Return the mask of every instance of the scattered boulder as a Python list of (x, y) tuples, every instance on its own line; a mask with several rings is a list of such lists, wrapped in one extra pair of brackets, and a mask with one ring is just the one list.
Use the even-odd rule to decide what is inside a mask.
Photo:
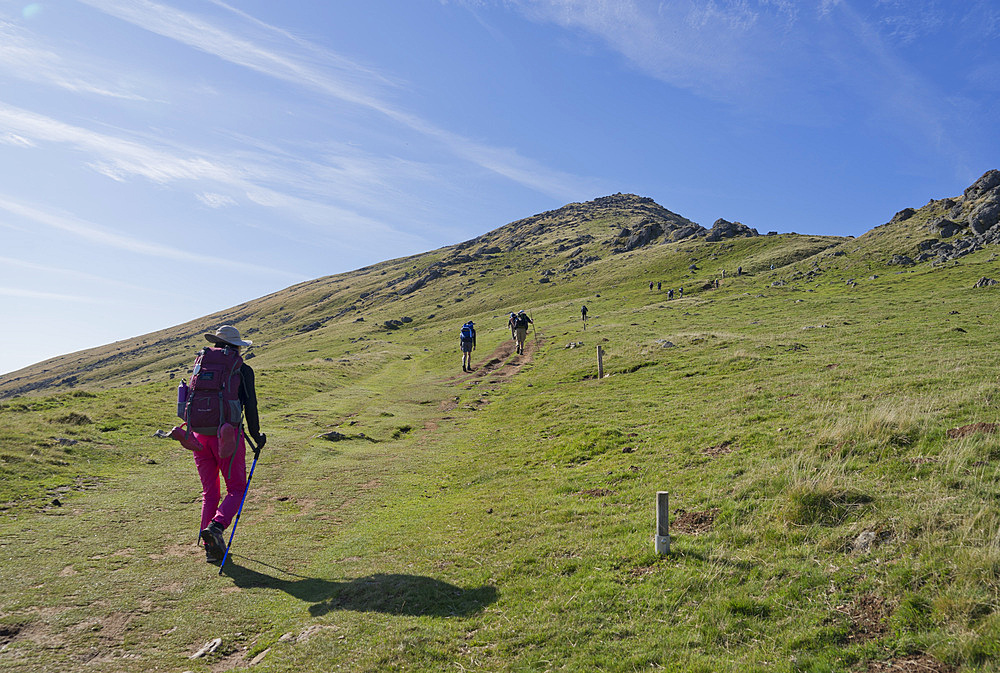
[(994, 227), (1000, 220), (1000, 195), (995, 194), (991, 194), (973, 210), (968, 219), (968, 223), (971, 229), (977, 234), (981, 234)]
[[(432, 268), (424, 275), (417, 279), (417, 280), (398, 291), (398, 295), (406, 295), (416, 291), (423, 287), (427, 283), (440, 277), (442, 274), (440, 270), (436, 268)], [(472, 257), (468, 259), (471, 261)]]
[(947, 218), (940, 218), (930, 225), (932, 231), (936, 231), (942, 238), (950, 238), (960, 231), (963, 227), (959, 224)]
[(689, 238), (705, 231), (703, 227), (691, 224), (679, 227), (670, 234), (667, 240), (670, 242), (674, 242)]
[[(614, 249), (613, 252), (617, 253), (630, 251), (647, 245), (663, 234), (663, 229), (657, 222), (650, 220), (644, 220), (638, 227), (635, 232), (631, 232), (627, 240), (623, 246)], [(624, 238), (630, 231), (625, 227), (619, 235), (619, 239)]]
[(980, 288), (994, 285), (998, 284), (996, 280), (985, 277), (981, 277), (976, 283), (974, 287), (976, 288)]
[(897, 265), (909, 267), (909, 266), (913, 266), (917, 263), (908, 256), (904, 255), (900, 255), (896, 254), (887, 263), (890, 265)]
[(705, 240), (711, 242), (715, 242), (726, 239), (741, 237), (752, 237), (759, 236), (757, 230), (749, 227), (739, 222), (730, 222), (721, 218), (714, 223)]
[(222, 638), (216, 638), (204, 644), (195, 654), (194, 654), (189, 657), (191, 659), (197, 659), (205, 656), (214, 653), (222, 643)]
[(878, 532), (867, 530), (860, 533), (849, 545), (851, 552), (860, 554), (869, 553), (882, 543), (892, 539), (893, 535), (892, 531), (888, 530), (884, 530)]
[(964, 199), (969, 200), (979, 198), (985, 194), (1000, 187), (1000, 171), (993, 169), (988, 171), (973, 184), (964, 191)]
[(916, 214), (916, 210), (912, 208), (904, 208), (904, 209), (896, 213), (890, 221), (891, 223), (895, 223), (904, 221), (910, 218), (915, 214)]

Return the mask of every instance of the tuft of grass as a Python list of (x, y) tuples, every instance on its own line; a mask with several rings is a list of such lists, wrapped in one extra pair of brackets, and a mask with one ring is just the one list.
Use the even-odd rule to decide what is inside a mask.
[(628, 444), (626, 434), (617, 429), (601, 428), (589, 428), (565, 442), (559, 443), (544, 453), (545, 460), (574, 464), (591, 460), (599, 456), (620, 450)]
[(818, 525), (827, 526), (837, 526), (852, 518), (857, 518), (872, 509), (874, 497), (851, 489), (841, 489), (821, 484), (801, 484), (789, 490), (784, 510), (785, 520), (793, 525), (804, 526)]

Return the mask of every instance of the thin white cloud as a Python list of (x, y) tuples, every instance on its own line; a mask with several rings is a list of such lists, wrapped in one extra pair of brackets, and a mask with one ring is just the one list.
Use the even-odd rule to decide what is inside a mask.
[(111, 303), (106, 300), (87, 296), (56, 293), (0, 286), (0, 296), (38, 300), (49, 300), (76, 303), (87, 303), (102, 304)]
[(362, 229), (402, 238), (406, 237), (383, 223), (345, 208), (292, 195), (266, 186), (278, 182), (290, 190), (297, 186), (298, 178), (271, 162), (254, 162), (244, 157), (239, 161), (226, 162), (205, 153), (183, 150), (186, 156), (178, 156), (177, 149), (166, 146), (157, 147), (72, 125), (22, 109), (0, 104), (0, 132), (21, 137), (34, 144), (49, 142), (71, 145), (93, 159), (86, 164), (99, 173), (121, 183), (136, 176), (161, 184), (189, 181), (205, 185), (213, 182), (229, 188), (229, 198), (235, 199), (235, 194), (240, 194), (253, 204), (285, 210), (300, 220), (324, 231), (333, 227), (346, 234)]
[(36, 145), (32, 141), (20, 135), (14, 133), (7, 132), (3, 133), (0, 133), (0, 143), (12, 146), (21, 147), (33, 147)]
[[(576, 176), (553, 170), (520, 155), (515, 149), (495, 148), (448, 131), (383, 100), (378, 93), (387, 80), (367, 68), (339, 55), (296, 38), (291, 41), (296, 50), (307, 44), (311, 54), (323, 54), (323, 59), (304, 58), (279, 46), (267, 46), (234, 34), (192, 14), (148, 0), (80, 0), (92, 7), (140, 27), (259, 73), (378, 113), (411, 130), (440, 142), (457, 156), (534, 190), (559, 198), (576, 197), (591, 186)], [(288, 37), (288, 33), (251, 18), (255, 26), (266, 28), (275, 35)], [(246, 18), (246, 14), (221, 3), (215, 3)], [(321, 68), (312, 63), (318, 60), (322, 61)]]
[(68, 282), (78, 283), (85, 282), (104, 284), (145, 293), (154, 292), (160, 292), (164, 294), (172, 294), (156, 288), (151, 288), (117, 280), (75, 269), (59, 267), (4, 256), (0, 256), (0, 265), (7, 269), (21, 269), (40, 273), (49, 278), (62, 277)]
[(6, 129), (6, 133), (24, 137), (33, 143), (42, 142), (63, 143), (75, 146), (89, 155), (102, 158), (90, 163), (96, 170), (121, 181), (127, 176), (136, 175), (158, 183), (166, 183), (178, 180), (213, 180), (230, 184), (242, 182), (243, 178), (237, 169), (219, 164), (202, 157), (180, 158), (164, 150), (160, 150), (129, 140), (88, 130), (18, 108), (0, 104), (0, 130)]
[(279, 277), (301, 280), (301, 275), (267, 267), (235, 261), (212, 255), (204, 255), (160, 244), (147, 242), (133, 237), (120, 234), (86, 221), (67, 215), (44, 211), (38, 208), (15, 200), (8, 196), (0, 195), (0, 210), (4, 210), (11, 214), (73, 235), (79, 238), (104, 247), (123, 250), (130, 253), (168, 260), (201, 265), (210, 268), (222, 267), (250, 273), (263, 273)]
[(225, 207), (237, 205), (237, 201), (228, 195), (207, 192), (198, 194), (197, 197), (201, 202), (211, 208), (225, 208)]
[(22, 27), (0, 20), (0, 72), (22, 80), (49, 85), (72, 92), (126, 100), (145, 101), (146, 98), (117, 84), (111, 84), (111, 80), (121, 80), (121, 73), (101, 72), (87, 72), (80, 64), (88, 61), (82, 58), (64, 57), (54, 51), (37, 46), (38, 36), (27, 35)]

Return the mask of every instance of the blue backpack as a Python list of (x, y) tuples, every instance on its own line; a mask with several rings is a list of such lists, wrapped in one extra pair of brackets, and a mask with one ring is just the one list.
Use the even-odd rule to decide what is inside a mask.
[(475, 337), (475, 332), (473, 326), (469, 323), (467, 323), (461, 327), (460, 337), (462, 341), (472, 341)]

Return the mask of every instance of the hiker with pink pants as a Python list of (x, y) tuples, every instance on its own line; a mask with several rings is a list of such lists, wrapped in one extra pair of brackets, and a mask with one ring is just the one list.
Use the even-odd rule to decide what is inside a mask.
[[(223, 561), (226, 547), (222, 534), (238, 514), (247, 485), (246, 462), (246, 431), (255, 441), (254, 454), (256, 460), (266, 441), (266, 435), (260, 433), (258, 410), (253, 369), (242, 360), (240, 349), (252, 344), (250, 340), (243, 340), (235, 327), (226, 324), (213, 333), (203, 335), (213, 346), (199, 352), (192, 374), (190, 390), (183, 382), (178, 390), (178, 413), (185, 421), (186, 428), (176, 427), (170, 434), (193, 453), (202, 486), (201, 540), (205, 543), (206, 561), (216, 563)], [(225, 497), (221, 492), (221, 481), (226, 485)]]

